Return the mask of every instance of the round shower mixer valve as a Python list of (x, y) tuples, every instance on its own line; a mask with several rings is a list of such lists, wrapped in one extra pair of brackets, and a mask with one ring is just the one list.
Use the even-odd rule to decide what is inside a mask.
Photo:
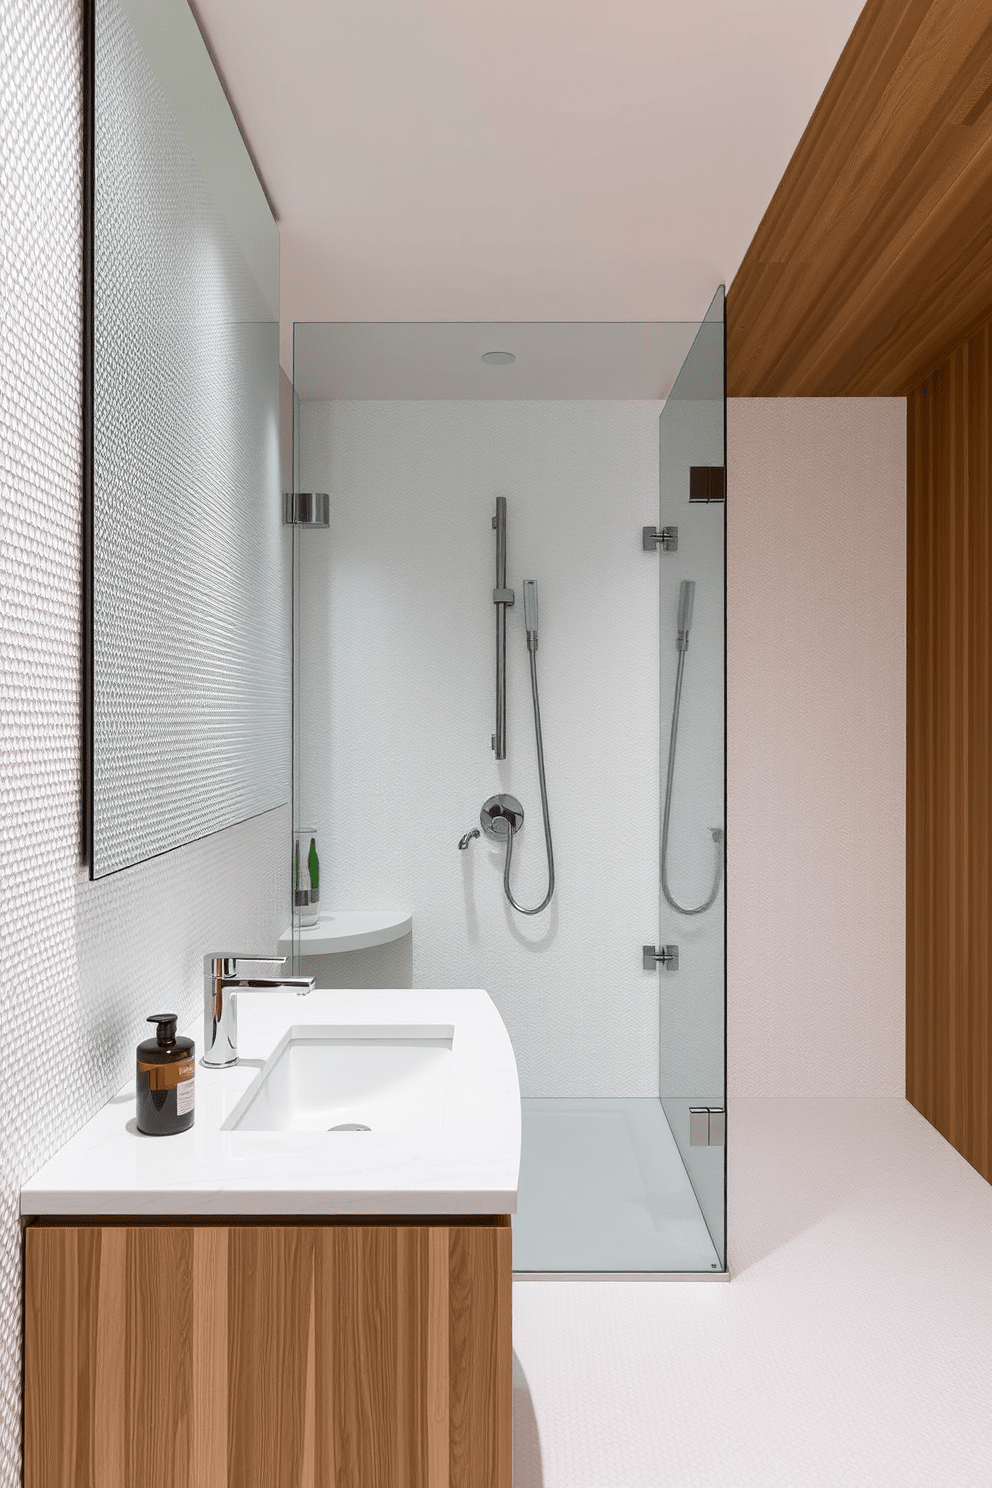
[[(511, 831), (516, 834), (524, 823), (524, 812), (521, 803), (512, 795), (501, 793), (486, 800), (480, 813), (480, 823), (482, 831), (488, 839), (501, 843), (506, 843)], [(472, 839), (480, 837), (480, 828), (475, 828), (463, 835), (458, 844), (459, 850), (467, 850)]]
[(515, 833), (519, 831), (524, 821), (524, 812), (521, 803), (512, 795), (501, 793), (487, 799), (482, 808), (480, 815), (480, 823), (484, 834), (491, 840), (505, 843), (511, 830)]

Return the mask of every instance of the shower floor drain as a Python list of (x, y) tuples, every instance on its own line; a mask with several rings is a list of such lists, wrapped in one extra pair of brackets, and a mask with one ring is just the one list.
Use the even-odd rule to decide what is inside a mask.
[(328, 1128), (328, 1131), (371, 1131), (370, 1127), (366, 1125), (358, 1123), (344, 1123)]

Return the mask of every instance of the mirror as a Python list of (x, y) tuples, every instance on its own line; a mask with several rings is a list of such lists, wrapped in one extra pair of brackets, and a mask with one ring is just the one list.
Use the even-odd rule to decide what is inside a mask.
[(91, 878), (100, 878), (288, 802), (291, 788), (291, 530), (282, 524), (279, 446), (278, 229), (186, 0), (97, 0), (89, 8), (85, 419), (87, 436), (84, 551), (86, 566), (84, 835)]

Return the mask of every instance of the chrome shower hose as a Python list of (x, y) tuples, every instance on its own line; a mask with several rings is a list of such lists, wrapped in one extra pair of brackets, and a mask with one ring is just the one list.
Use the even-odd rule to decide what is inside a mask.
[(713, 905), (718, 895), (723, 872), (723, 832), (721, 828), (711, 828), (716, 854), (716, 864), (711, 892), (705, 902), (693, 908), (682, 906), (674, 898), (669, 888), (667, 863), (670, 819), (683, 673), (686, 651), (680, 643), (676, 685), (672, 719), (663, 822), (661, 858), (661, 877), (663, 894), (668, 904), (677, 912), (685, 916), (693, 916), (703, 913)]
[(529, 645), (531, 683), (542, 810), (548, 869), (548, 886), (546, 894), (540, 904), (533, 908), (527, 908), (517, 903), (510, 888), (510, 874), (515, 830), (512, 823), (508, 823), (508, 830), (503, 882), (505, 895), (512, 908), (525, 915), (536, 915), (548, 907), (554, 893), (555, 879), (552, 840), (548, 805), (536, 665), (536, 647)]

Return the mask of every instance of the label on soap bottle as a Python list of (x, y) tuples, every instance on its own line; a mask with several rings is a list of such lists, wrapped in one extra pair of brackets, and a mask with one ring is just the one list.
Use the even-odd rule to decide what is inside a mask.
[(188, 1078), (181, 1079), (177, 1087), (177, 1114), (182, 1115), (186, 1114), (194, 1109), (194, 1077), (192, 1071), (193, 1062), (190, 1061), (191, 1072)]
[(156, 1091), (169, 1090), (193, 1081), (195, 1072), (195, 1060), (191, 1059), (165, 1064), (151, 1063), (138, 1059), (137, 1064), (137, 1072), (148, 1075), (149, 1089)]

